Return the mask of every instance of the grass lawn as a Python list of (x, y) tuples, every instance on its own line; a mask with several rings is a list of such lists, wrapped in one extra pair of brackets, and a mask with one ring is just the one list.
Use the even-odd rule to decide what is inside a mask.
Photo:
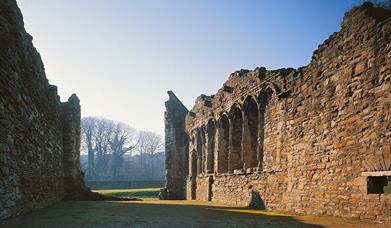
[(159, 194), (160, 188), (148, 188), (144, 189), (123, 189), (103, 190), (94, 190), (94, 192), (97, 192), (101, 194), (109, 196), (113, 196), (123, 198), (133, 199), (150, 200), (156, 200), (159, 198)]
[(362, 228), (371, 227), (387, 227), (387, 225), (377, 225), (355, 219), (320, 216), (298, 216), (267, 211), (253, 210), (245, 208), (233, 207), (229, 207), (210, 202), (193, 201), (185, 200), (155, 200), (158, 195), (159, 189), (155, 188), (153, 189), (135, 189), (107, 190), (97, 191), (103, 194), (142, 199), (137, 201), (73, 201), (61, 202), (53, 206), (0, 222), (0, 228), (50, 228), (54, 227), (59, 228), (89, 228), (112, 227), (116, 228), (129, 227), (168, 227), (183, 228), (200, 227), (204, 228), (211, 227), (279, 227), (358, 227)]
[(384, 193), (389, 194), (391, 194), (391, 180), (389, 180), (388, 183), (388, 185), (384, 187)]

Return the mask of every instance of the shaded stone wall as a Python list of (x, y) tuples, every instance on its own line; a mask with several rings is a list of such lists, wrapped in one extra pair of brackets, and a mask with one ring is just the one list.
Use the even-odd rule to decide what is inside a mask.
[(185, 181), (188, 170), (187, 162), (188, 158), (188, 143), (185, 131), (184, 119), (188, 111), (185, 106), (181, 103), (172, 91), (168, 91), (169, 99), (166, 103), (165, 122), (165, 165), (166, 171), (165, 176), (166, 180), (166, 184), (165, 188), (161, 190), (160, 197), (162, 199), (185, 199), (186, 195)]
[[(340, 31), (333, 34), (315, 51), (309, 65), (298, 69), (281, 69), (269, 71), (261, 67), (252, 71), (241, 70), (231, 74), (228, 80), (215, 95), (197, 97), (195, 105), (186, 117), (186, 133), (189, 138), (189, 172), (186, 185), (188, 199), (207, 200), (238, 206), (248, 206), (304, 214), (320, 214), (375, 219), (383, 221), (391, 221), (391, 194), (368, 194), (368, 175), (391, 176), (391, 18), (391, 12), (365, 3), (359, 7), (355, 7), (345, 15)], [(213, 171), (207, 169), (208, 157), (213, 157)], [(217, 131), (207, 130), (212, 123)]]
[(84, 180), (84, 174), (80, 169), (80, 147), (81, 125), (81, 110), (78, 97), (74, 94), (65, 102), (61, 103), (60, 119), (62, 127), (62, 144), (63, 148), (62, 155), (64, 179), (65, 198), (70, 200), (75, 199), (88, 199), (90, 194), (90, 190), (86, 186)]
[(79, 156), (80, 108), (76, 95), (72, 95), (68, 102), (61, 103), (55, 86), (49, 84), (45, 74), (44, 67), (39, 54), (32, 44), (32, 38), (24, 29), (23, 18), (14, 0), (1, 0), (0, 5), (0, 219), (9, 217), (49, 205), (62, 199), (66, 194), (64, 186), (64, 179), (73, 178), (80, 174), (78, 163)]

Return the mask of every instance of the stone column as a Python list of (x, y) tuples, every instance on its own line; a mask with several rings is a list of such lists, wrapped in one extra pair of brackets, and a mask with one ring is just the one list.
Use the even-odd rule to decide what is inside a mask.
[(188, 177), (191, 177), (189, 178), (193, 177), (194, 173), (193, 172), (194, 167), (192, 166), (194, 165), (193, 162), (194, 151), (193, 148), (192, 150), (193, 146), (190, 146), (190, 145), (194, 144), (191, 142), (189, 143), (189, 162), (188, 160), (189, 166), (188, 164), (189, 168), (188, 173)]
[(214, 168), (213, 172), (216, 174), (218, 173), (218, 162), (219, 158), (218, 155), (219, 157), (218, 146), (219, 146), (218, 143), (218, 130), (216, 125), (214, 140), (214, 154), (213, 159), (214, 165), (213, 169)]
[(242, 147), (242, 154), (241, 158), (243, 163), (243, 168), (245, 172), (247, 168), (250, 168), (250, 161), (247, 159), (251, 159), (251, 156), (249, 156), (251, 152), (251, 143), (249, 130), (248, 119), (248, 114), (246, 114), (243, 116), (243, 120)]
[(210, 161), (210, 145), (211, 141), (210, 139), (209, 132), (206, 132), (205, 143), (205, 149), (206, 147), (205, 154), (205, 173), (207, 174), (211, 172), (209, 163)]
[(263, 170), (263, 164), (264, 154), (263, 150), (264, 140), (264, 125), (265, 119), (264, 121), (265, 109), (265, 104), (260, 103), (259, 113), (259, 117), (258, 134), (257, 141), (258, 145), (257, 152), (258, 166), (258, 170), (261, 171)]
[(202, 155), (198, 154), (197, 155), (197, 175), (201, 174), (202, 172)]
[(208, 138), (206, 133), (205, 126), (202, 131), (203, 131), (202, 136), (202, 173), (205, 174), (207, 173), (207, 162), (208, 146)]
[(232, 122), (234, 121), (230, 121), (229, 134), (229, 145), (228, 150), (229, 148), (228, 153), (228, 173), (233, 173), (232, 160), (232, 153), (234, 152), (233, 141), (233, 124)]
[(206, 173), (213, 173), (214, 171), (214, 167), (215, 141), (215, 129), (213, 128), (211, 129), (209, 129), (206, 136), (206, 145), (207, 149), (206, 158)]

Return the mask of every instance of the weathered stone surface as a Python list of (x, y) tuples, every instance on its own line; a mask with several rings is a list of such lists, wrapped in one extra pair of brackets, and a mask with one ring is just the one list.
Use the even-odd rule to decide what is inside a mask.
[(185, 123), (184, 119), (188, 111), (182, 103), (178, 99), (172, 91), (168, 91), (169, 99), (166, 103), (165, 124), (165, 151), (167, 151), (165, 155), (166, 179), (166, 184), (165, 188), (161, 190), (159, 198), (162, 199), (186, 199), (185, 190), (185, 182), (188, 171), (187, 160), (188, 152), (187, 150), (188, 146), (187, 137), (185, 131)]
[(39, 54), (32, 45), (32, 38), (24, 29), (22, 15), (16, 4), (16, 0), (1, 0), (0, 5), (0, 219), (6, 218), (49, 205), (64, 198), (65, 195), (72, 196), (77, 192), (89, 191), (84, 186), (79, 168), (80, 124), (80, 108), (79, 101), (76, 95), (72, 95), (68, 102), (61, 103), (55, 86), (50, 85), (45, 75), (44, 67)]
[[(241, 70), (231, 74), (228, 80), (215, 95), (198, 97), (194, 106), (184, 119), (186, 123), (184, 129), (178, 127), (175, 131), (184, 131), (188, 137), (188, 171), (186, 187), (187, 199), (206, 200), (237, 206), (248, 206), (304, 214), (318, 214), (365, 218), (383, 221), (391, 221), (391, 194), (368, 194), (367, 189), (368, 180), (361, 172), (391, 171), (391, 12), (366, 3), (346, 13), (339, 32), (332, 34), (313, 54), (311, 62), (305, 67), (294, 69), (289, 68), (268, 71), (264, 68), (258, 68), (253, 71)], [(166, 148), (166, 154), (172, 153), (171, 148)], [(167, 166), (167, 172), (171, 172), (171, 166)]]

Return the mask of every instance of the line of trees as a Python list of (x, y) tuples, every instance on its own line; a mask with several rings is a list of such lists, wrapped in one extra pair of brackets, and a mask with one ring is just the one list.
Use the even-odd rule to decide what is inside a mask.
[(103, 118), (93, 117), (84, 117), (81, 121), (81, 166), (85, 174), (86, 180), (106, 180), (110, 181), (123, 180), (146, 179), (144, 180), (162, 179), (164, 166), (163, 141), (161, 136), (155, 133), (147, 131), (138, 131), (127, 124)]

